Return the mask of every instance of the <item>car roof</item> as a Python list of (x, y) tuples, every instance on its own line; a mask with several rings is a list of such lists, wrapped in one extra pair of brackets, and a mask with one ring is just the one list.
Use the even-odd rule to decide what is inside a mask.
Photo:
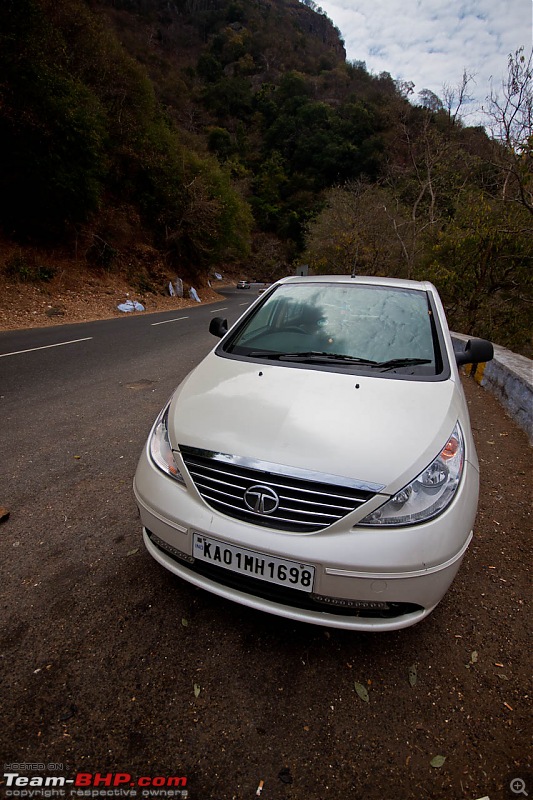
[(363, 276), (337, 275), (323, 274), (325, 275), (301, 276), (289, 276), (277, 282), (281, 284), (289, 284), (304, 283), (311, 284), (315, 283), (360, 284), (368, 284), (385, 287), (411, 289), (436, 292), (435, 288), (430, 282), (424, 281), (417, 281), (405, 279), (373, 276)]

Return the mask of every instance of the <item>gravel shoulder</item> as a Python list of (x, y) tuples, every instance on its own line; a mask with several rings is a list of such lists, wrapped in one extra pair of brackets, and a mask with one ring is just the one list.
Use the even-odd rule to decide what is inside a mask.
[[(127, 315), (116, 307), (128, 300), (136, 301), (142, 304), (146, 312), (169, 311), (196, 305), (197, 301), (186, 296), (182, 298), (163, 294), (141, 293), (119, 276), (105, 275), (75, 279), (62, 279), (60, 275), (50, 283), (29, 283), (10, 281), (0, 274), (0, 331), (53, 326), (125, 316)], [(221, 299), (213, 287), (202, 286), (197, 289), (201, 301), (205, 303), (215, 302)], [(135, 311), (126, 313), (144, 313)]]

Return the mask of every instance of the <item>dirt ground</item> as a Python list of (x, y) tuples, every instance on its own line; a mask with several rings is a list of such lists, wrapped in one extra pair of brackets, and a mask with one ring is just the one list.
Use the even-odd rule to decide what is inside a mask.
[[(231, 604), (179, 582), (149, 558), (139, 541), (138, 519), (132, 509), (130, 481), (120, 486), (100, 471), (91, 480), (103, 499), (109, 494), (116, 508), (104, 524), (71, 550), (54, 530), (52, 512), (33, 508), (31, 499), (0, 526), (3, 581), (1, 590), (0, 661), (2, 708), (0, 752), (6, 774), (18, 765), (52, 765), (46, 774), (74, 776), (78, 773), (186, 776), (189, 800), (342, 800), (502, 800), (522, 795), (511, 790), (512, 780), (525, 780), (524, 792), (533, 792), (530, 752), (531, 713), (531, 452), (526, 439), (493, 398), (470, 379), (464, 380), (481, 467), (482, 487), (474, 538), (453, 587), (433, 614), (418, 626), (392, 634), (355, 634), (292, 623)], [(22, 290), (2, 300), (0, 327), (6, 329), (85, 320), (117, 315), (113, 307), (125, 297), (111, 285), (108, 295), (51, 296), (42, 290)], [(50, 486), (47, 508), (61, 507), (75, 532), (94, 511), (85, 497), (87, 480), (75, 488), (80, 494), (66, 499), (61, 486)], [(160, 789), (138, 791), (137, 797), (181, 797)], [(175, 299), (162, 298), (147, 310), (176, 308)], [(32, 530), (48, 541), (24, 546)], [(92, 797), (125, 796), (100, 787)], [(367, 688), (368, 701), (357, 694), (356, 683)], [(41, 775), (43, 771), (19, 768), (20, 775)], [(47, 309), (59, 307), (63, 315), (48, 316)], [(10, 795), (4, 777), (3, 798)], [(133, 470), (136, 452), (126, 468)]]
[[(0, 330), (8, 330), (43, 327), (117, 317), (127, 315), (116, 307), (128, 300), (140, 302), (148, 313), (177, 309), (198, 304), (187, 296), (183, 298), (163, 294), (141, 293), (126, 282), (123, 277), (108, 275), (84, 276), (83, 280), (62, 279), (61, 275), (50, 282), (27, 283), (9, 280), (0, 274)], [(220, 298), (215, 290), (205, 285), (196, 288), (202, 302), (213, 302)]]

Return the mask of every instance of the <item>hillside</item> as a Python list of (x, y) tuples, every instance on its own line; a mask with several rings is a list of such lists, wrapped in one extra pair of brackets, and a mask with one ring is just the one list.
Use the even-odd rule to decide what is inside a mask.
[(26, 283), (51, 294), (68, 280), (93, 292), (98, 282), (121, 282), (144, 297), (159, 296), (175, 274), (196, 285), (205, 285), (213, 270), (274, 279), (304, 262), (321, 271), (356, 271), (431, 278), (439, 285), (454, 325), (519, 348), (528, 347), (531, 250), (530, 161), (518, 164), (504, 144), (492, 142), (481, 128), (465, 128), (454, 110), (433, 97), (431, 108), (411, 105), (406, 87), (387, 74), (370, 75), (362, 62), (347, 62), (340, 32), (311, 0), (41, 0), (6, 0), (0, 9), (0, 271), (6, 284)]

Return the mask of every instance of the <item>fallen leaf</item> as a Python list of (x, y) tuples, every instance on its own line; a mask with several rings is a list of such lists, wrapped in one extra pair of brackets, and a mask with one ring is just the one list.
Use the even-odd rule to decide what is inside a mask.
[(408, 672), (408, 677), (411, 687), (415, 686), (417, 682), (417, 668), (416, 664), (413, 664), (409, 667)]
[(199, 694), (200, 696), (201, 688), (199, 684), (198, 684), (194, 684), (194, 692), (195, 698), (198, 698)]
[(188, 625), (189, 624), (187, 619), (186, 618), (182, 618), (181, 623), (183, 627), (187, 627)]
[(127, 552), (127, 556), (131, 556), (134, 555), (139, 552), (139, 548), (135, 548)]
[(355, 689), (359, 697), (365, 702), (369, 703), (369, 695), (366, 687), (362, 684), (356, 681), (354, 685), (355, 685)]
[(441, 755), (437, 755), (432, 759), (430, 763), (432, 767), (439, 768), (441, 768), (445, 762), (446, 761), (446, 757)]
[(477, 651), (473, 651), (471, 654), (471, 659), (470, 663), (472, 664), (477, 663), (478, 659), (478, 655)]

